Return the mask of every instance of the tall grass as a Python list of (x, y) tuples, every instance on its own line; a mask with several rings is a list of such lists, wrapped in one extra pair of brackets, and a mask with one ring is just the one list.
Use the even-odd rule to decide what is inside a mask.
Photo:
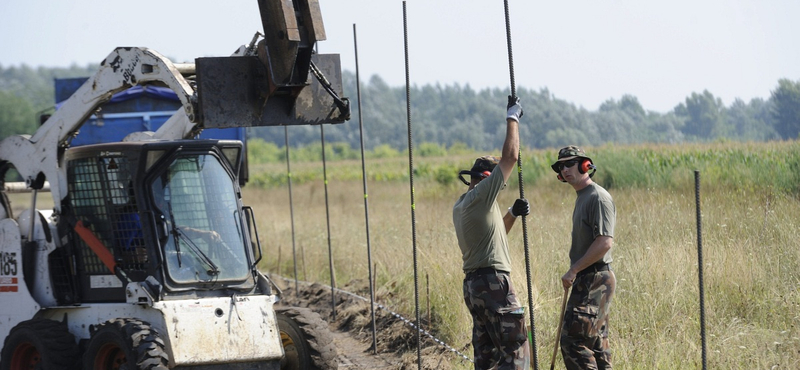
[[(608, 188), (657, 188), (674, 189), (693, 185), (693, 170), (701, 170), (705, 182), (718, 186), (729, 186), (739, 188), (773, 188), (782, 192), (800, 194), (800, 145), (795, 141), (761, 143), (712, 143), (672, 146), (666, 145), (606, 146), (595, 148), (585, 148), (600, 169), (595, 180)], [(461, 147), (447, 149), (424, 143), (419, 146), (426, 149), (423, 156), (416, 153), (415, 178), (432, 179), (444, 186), (459, 182), (455, 176), (459, 169), (469, 168), (477, 153), (465, 153)], [(394, 180), (409, 181), (407, 151), (390, 154), (384, 148), (365, 153), (370, 164), (367, 169), (368, 179), (378, 181)], [(287, 184), (285, 154), (266, 160), (251, 159), (252, 185), (257, 187), (283, 186)], [(549, 167), (556, 159), (557, 149), (523, 151), (523, 173), (525, 183), (534, 185), (555, 175)], [(315, 149), (320, 157), (320, 148), (302, 147), (297, 155), (292, 154), (292, 176), (294, 184), (321, 180), (322, 174), (320, 162), (310, 152)], [(348, 156), (334, 162), (348, 164), (327, 175), (332, 180), (361, 180), (360, 158)], [(329, 159), (338, 157), (335, 153)], [(259, 153), (251, 153), (251, 158)]]
[[(695, 205), (693, 169), (701, 169), (706, 325), (709, 367), (729, 369), (795, 369), (800, 367), (800, 246), (798, 187), (798, 143), (788, 143), (669, 146), (604, 147), (587, 149), (599, 167), (595, 181), (609, 188), (618, 209), (613, 264), (619, 286), (612, 305), (611, 340), (616, 369), (669, 369), (700, 368), (701, 361)], [(466, 188), (455, 181), (438, 181), (439, 168), (468, 168), (477, 154), (426, 158), (414, 162), (420, 168), (429, 168), (415, 178), (415, 210), (422, 310), (430, 300), (433, 322), (428, 329), (454, 347), (470, 355), (471, 320), (463, 304), (461, 258), (452, 226), (452, 203)], [(569, 223), (575, 196), (570, 186), (559, 183), (549, 168), (556, 151), (523, 151), (526, 196), (532, 203), (532, 212), (528, 219), (535, 321), (541, 365), (550, 358), (562, 291), (559, 279), (568, 267)], [(402, 157), (367, 160), (370, 239), (378, 300), (413, 318), (414, 306), (410, 189), (407, 179), (407, 164)], [(360, 178), (360, 160), (328, 162), (331, 239), (337, 284), (367, 284), (367, 243), (363, 188)], [(300, 172), (314, 173), (308, 181), (293, 182), (293, 214), (299, 278), (329, 283), (325, 201), (320, 163), (302, 162), (293, 164), (293, 181)], [(293, 274), (291, 217), (287, 187), (279, 185), (249, 186), (244, 191), (245, 201), (256, 209), (265, 256), (262, 268), (288, 276)], [(521, 226), (517, 226), (509, 235), (513, 264), (512, 279), (522, 302), (528, 302)], [(500, 197), (500, 205), (510, 205), (519, 194), (515, 175)], [(268, 164), (260, 169), (286, 175), (285, 165)], [(455, 367), (468, 368), (467, 364), (454, 359)], [(396, 174), (383, 181), (375, 174)]]

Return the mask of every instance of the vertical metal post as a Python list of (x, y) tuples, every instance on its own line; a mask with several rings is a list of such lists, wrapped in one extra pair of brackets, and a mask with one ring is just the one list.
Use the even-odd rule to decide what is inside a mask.
[(336, 282), (334, 265), (332, 251), (331, 237), (330, 218), (329, 205), (328, 184), (326, 164), (324, 126), (320, 125), (321, 146), (322, 152), (323, 174), (324, 189), (327, 230), (327, 237), (329, 260), (329, 267), (331, 283), (331, 299), (332, 317), (333, 321), (336, 321), (336, 311), (335, 298)]
[(297, 270), (297, 259), (295, 237), (295, 230), (293, 210), (292, 187), (292, 176), (290, 164), (290, 156), (288, 134), (288, 127), (284, 125), (285, 131), (285, 147), (287, 167), (287, 177), (289, 193), (290, 211), (291, 228), (293, 257), (295, 288), (295, 295), (299, 297), (298, 277)]
[(370, 308), (372, 328), (372, 343), (373, 353), (377, 355), (377, 340), (376, 327), (374, 289), (371, 251), (370, 236), (369, 211), (367, 184), (365, 166), (365, 154), (364, 135), (361, 100), (360, 79), (358, 57), (357, 36), (356, 25), (353, 24), (354, 43), (356, 76), (356, 83), (360, 139), (361, 163), (365, 216), (368, 266), (369, 276), (370, 302)]
[(421, 325), (419, 303), (418, 255), (417, 251), (416, 234), (415, 207), (413, 155), (413, 147), (411, 117), (409, 66), (408, 47), (408, 38), (406, 1), (403, 1), (404, 48), (405, 52), (405, 69), (406, 91), (406, 104), (407, 116), (409, 163), (410, 195), (413, 256), (414, 285), (415, 305), (415, 313), (417, 329), (416, 337), (417, 343), (417, 355), (418, 369), (422, 370), (421, 359)]
[(694, 170), (695, 183), (696, 205), (697, 235), (698, 269), (699, 296), (700, 314), (701, 343), (702, 363), (702, 369), (705, 370), (707, 365), (706, 344), (705, 316), (704, 301), (703, 261), (702, 248), (702, 229), (701, 214), (700, 191), (700, 170)]
[(426, 273), (426, 294), (427, 316), (427, 322), (430, 329), (430, 327), (432, 322), (431, 317), (431, 311), (430, 292), (429, 279), (429, 275), (430, 274)]
[[(531, 332), (531, 347), (533, 368), (538, 370), (538, 352), (536, 342), (536, 334), (534, 318), (533, 290), (530, 257), (527, 222), (526, 216), (522, 215), (522, 220), (524, 249), (528, 296), (529, 316)], [(516, 97), (515, 79), (513, 57), (511, 31), (508, 0), (504, 0), (506, 30), (508, 54), (510, 78), (511, 97)], [(521, 145), (518, 155), (518, 177), (520, 198), (524, 198), (524, 191), (523, 170), (521, 150)]]
[(508, 0), (504, 0), (505, 19), (508, 56), (510, 77), (510, 82), (511, 96), (516, 97), (515, 77), (514, 68), (513, 57), (512, 42), (510, 20), (510, 14), (509, 9)]

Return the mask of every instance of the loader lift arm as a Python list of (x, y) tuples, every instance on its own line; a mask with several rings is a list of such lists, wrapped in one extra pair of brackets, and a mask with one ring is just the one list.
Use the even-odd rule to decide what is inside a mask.
[(36, 188), (37, 179), (44, 175), (50, 183), (56, 210), (60, 210), (60, 200), (66, 196), (67, 191), (66, 174), (61, 165), (61, 158), (70, 138), (99, 106), (110, 99), (116, 93), (139, 84), (160, 83), (175, 91), (181, 101), (184, 108), (183, 113), (191, 120), (196, 117), (194, 90), (172, 62), (155, 51), (145, 48), (121, 47), (116, 49), (101, 62), (99, 70), (66, 101), (32, 136), (25, 135), (11, 136), (0, 142), (0, 160), (5, 160), (13, 164), (28, 186)]

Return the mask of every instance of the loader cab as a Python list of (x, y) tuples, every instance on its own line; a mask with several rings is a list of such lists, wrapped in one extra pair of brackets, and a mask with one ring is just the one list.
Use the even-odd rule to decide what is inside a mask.
[(184, 151), (179, 155), (170, 156), (145, 183), (154, 216), (159, 246), (163, 254), (163, 264), (168, 280), (174, 288), (189, 287), (211, 288), (223, 282), (235, 283), (247, 280), (250, 275), (245, 237), (237, 190), (233, 186), (234, 180), (221, 159), (213, 153)]
[[(251, 291), (254, 287), (254, 267), (261, 253), (252, 246), (249, 228), (253, 223), (242, 210), (240, 191), (236, 176), (242, 161), (242, 144), (236, 141), (202, 140), (183, 140), (103, 144), (71, 148), (66, 154), (68, 194), (62, 205), (64, 216), (58, 229), (69, 238), (75, 272), (71, 279), (65, 278), (57, 291), (71, 292), (75, 303), (125, 301), (125, 286), (130, 282), (146, 282), (152, 296), (157, 300), (210, 296), (229, 296), (234, 293)], [(62, 301), (68, 297), (62, 294)]]

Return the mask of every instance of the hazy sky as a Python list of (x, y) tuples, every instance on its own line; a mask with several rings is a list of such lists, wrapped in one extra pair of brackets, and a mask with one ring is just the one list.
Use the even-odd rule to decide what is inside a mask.
[[(602, 102), (629, 94), (637, 96), (646, 110), (667, 112), (693, 92), (708, 90), (728, 105), (735, 99), (768, 98), (780, 78), (800, 79), (800, 0), (577, 0), (555, 1), (509, 0), (516, 86), (534, 89), (546, 88), (557, 97), (595, 111)], [(0, 5), (0, 65), (6, 68), (19, 65), (57, 67), (98, 63), (117, 46), (149, 47), (177, 62), (190, 61), (196, 57), (229, 55), (240, 45), (247, 43), (261, 27), (256, 0), (140, 0), (133, 2), (105, 0), (1, 0)], [(474, 90), (489, 87), (507, 88), (510, 84), (503, 0), (407, 0), (410, 81), (420, 86), (429, 83), (470, 85)], [(357, 29), (360, 75), (363, 83), (376, 73), (392, 86), (405, 86), (402, 0), (320, 0), (328, 40), (319, 43), (319, 52), (341, 54), (344, 69), (355, 71), (353, 24)]]

